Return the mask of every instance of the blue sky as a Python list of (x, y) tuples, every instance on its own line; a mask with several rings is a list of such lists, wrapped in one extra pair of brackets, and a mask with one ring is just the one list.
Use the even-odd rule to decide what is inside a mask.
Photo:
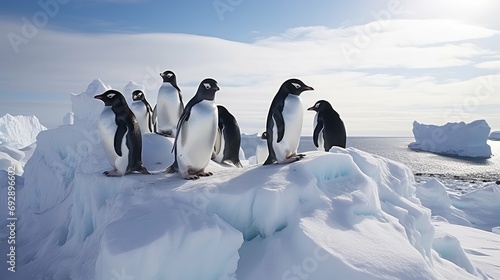
[[(272, 2), (239, 0), (202, 1), (106, 0), (42, 0), (22, 2), (4, 1), (0, 2), (0, 58), (2, 63), (0, 115), (11, 114), (37, 115), (45, 126), (54, 127), (60, 124), (64, 115), (71, 110), (70, 93), (81, 93), (96, 78), (121, 91), (130, 80), (145, 85), (150, 102), (154, 104), (160, 78), (155, 73), (168, 69), (175, 70), (186, 98), (190, 98), (200, 80), (208, 76), (216, 78), (223, 89), (217, 100), (228, 107), (238, 119), (244, 132), (254, 133), (262, 131), (269, 103), (282, 81), (290, 77), (299, 77), (316, 88), (314, 93), (303, 96), (305, 107), (319, 99), (328, 99), (345, 120), (349, 135), (410, 136), (412, 121), (441, 124), (451, 121), (486, 119), (492, 128), (500, 131), (500, 35), (500, 21), (494, 12), (500, 10), (500, 4), (492, 0), (464, 0), (420, 1), (398, 0), (315, 1), (281, 0)], [(312, 115), (305, 114), (303, 134), (311, 134)], [(36, 32), (25, 35), (27, 22), (36, 26)]]
[[(66, 29), (74, 32), (105, 33), (131, 33), (154, 32), (167, 33), (171, 32), (213, 36), (226, 39), (248, 42), (260, 36), (268, 36), (280, 33), (289, 28), (300, 26), (320, 25), (337, 26), (347, 23), (361, 23), (365, 17), (362, 13), (387, 2), (377, 0), (371, 1), (367, 6), (367, 1), (356, 0), (345, 3), (324, 0), (316, 1), (289, 1), (285, 0), (271, 1), (226, 0), (216, 1), (178, 1), (138, 0), (122, 1), (92, 0), (88, 1), (78, 0), (63, 0), (60, 5), (60, 12), (50, 20), (50, 27)], [(42, 8), (37, 1), (29, 1), (20, 5), (13, 1), (3, 1), (0, 5), (2, 14), (13, 18), (26, 17), (30, 18)], [(41, 1), (46, 4), (51, 1)]]

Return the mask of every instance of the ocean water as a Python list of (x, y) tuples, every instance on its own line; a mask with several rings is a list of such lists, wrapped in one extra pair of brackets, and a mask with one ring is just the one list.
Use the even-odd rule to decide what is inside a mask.
[[(347, 142), (347, 146), (361, 150), (393, 160), (400, 162), (406, 165), (418, 176), (434, 176), (444, 178), (459, 180), (494, 181), (500, 180), (500, 141), (487, 141), (492, 149), (493, 156), (488, 159), (473, 159), (440, 155), (426, 152), (418, 152), (408, 149), (407, 145), (415, 140), (411, 137), (396, 138), (394, 137), (348, 137)], [(255, 155), (255, 148), (259, 140), (256, 136), (246, 135), (242, 137), (242, 147), (247, 158), (251, 156)], [(300, 142), (298, 151), (301, 152), (316, 150), (312, 141), (312, 137), (302, 136)]]

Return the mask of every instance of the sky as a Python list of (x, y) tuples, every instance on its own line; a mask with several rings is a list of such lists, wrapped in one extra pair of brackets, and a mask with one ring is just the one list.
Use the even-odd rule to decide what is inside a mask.
[[(179, 85), (186, 100), (192, 97), (200, 81), (207, 77), (217, 79), (220, 88), (215, 101), (227, 107), (238, 120), (243, 133), (259, 133), (264, 130), (266, 115), (272, 99), (283, 81), (293, 77), (299, 78), (316, 90), (301, 94), (305, 109), (321, 99), (328, 100), (343, 119), (349, 136), (412, 136), (412, 121), (441, 125), (451, 122), (485, 119), (494, 131), (500, 129), (500, 20), (494, 12), (500, 10), (500, 2), (491, 0), (452, 0), (430, 1), (391, 0), (317, 1), (281, 0), (267, 2), (259, 0), (171, 1), (143, 0), (42, 0), (38, 1), (0, 1), (0, 95), (0, 114), (35, 115), (49, 128), (61, 125), (63, 117), (72, 110), (70, 95), (84, 92), (88, 84), (97, 78), (115, 89), (122, 90), (131, 81), (144, 85), (148, 99), (154, 105), (161, 81), (159, 73), (170, 68), (177, 74)], [(312, 134), (313, 112), (304, 112), (303, 136)]]

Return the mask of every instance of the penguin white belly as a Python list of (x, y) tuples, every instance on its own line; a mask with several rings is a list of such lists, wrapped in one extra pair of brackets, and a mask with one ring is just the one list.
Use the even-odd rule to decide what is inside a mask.
[[(322, 128), (319, 133), (318, 138), (318, 145), (317, 150), (319, 151), (323, 151), (325, 150), (324, 145), (324, 128)], [(316, 127), (317, 123), (318, 113), (315, 114), (315, 115), (313, 127), (313, 132)]]
[(256, 151), (256, 160), (257, 164), (261, 164), (265, 162), (269, 154), (268, 152), (267, 141), (265, 140), (260, 140), (257, 146)]
[(127, 169), (128, 163), (128, 153), (129, 151), (126, 145), (126, 137), (127, 131), (124, 136), (121, 143), (122, 155), (121, 157), (116, 154), (114, 147), (114, 138), (117, 130), (117, 126), (115, 120), (115, 114), (109, 107), (105, 107), (100, 116), (98, 123), (98, 127), (102, 144), (106, 155), (109, 161), (113, 168), (114, 168), (123, 175), (125, 174)]
[(150, 132), (149, 129), (149, 121), (147, 109), (145, 104), (141, 101), (135, 101), (131, 104), (130, 108), (134, 114), (139, 124), (140, 128), (142, 134)]
[(172, 131), (174, 137), (176, 134), (176, 127), (179, 119), (182, 113), (182, 109), (180, 104), (180, 100), (176, 89), (168, 83), (164, 83), (161, 87), (158, 94), (157, 103), (157, 120), (158, 128), (159, 132), (163, 132)]
[(190, 171), (197, 172), (203, 170), (208, 164), (211, 158), (215, 143), (216, 131), (218, 124), (218, 115), (216, 106), (214, 101), (203, 100), (193, 106), (190, 113), (189, 120), (184, 122), (177, 140), (177, 158), (179, 170), (183, 175)]
[(276, 142), (278, 137), (277, 132), (278, 130), (274, 119), (273, 140), (273, 148), (278, 162), (282, 163), (291, 156), (296, 153), (298, 147), (303, 121), (303, 106), (300, 97), (296, 95), (289, 94), (284, 101), (283, 114), (282, 112), (285, 126), (283, 140), (279, 143)]

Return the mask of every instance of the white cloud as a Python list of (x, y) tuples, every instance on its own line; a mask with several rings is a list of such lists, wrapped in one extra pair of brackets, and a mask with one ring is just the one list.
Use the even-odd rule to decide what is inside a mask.
[[(500, 128), (500, 116), (483, 106), (494, 104), (500, 105), (499, 93), (475, 98), (479, 105), (464, 107), (480, 83), (481, 76), (463, 81), (452, 76), (452, 80), (440, 80), (428, 74), (411, 74), (404, 69), (435, 68), (466, 66), (473, 70), (478, 58), (498, 54), (482, 47), (479, 40), (497, 35), (497, 31), (481, 27), (442, 20), (393, 20), (388, 22), (334, 29), (325, 27), (302, 27), (288, 30), (283, 34), (248, 44), (207, 37), (183, 34), (79, 34), (43, 29), (26, 43), (19, 45), (19, 53), (15, 55), (9, 43), (0, 45), (0, 57), (5, 70), (0, 81), (0, 93), (60, 93), (62, 101), (68, 99), (68, 92), (82, 92), (93, 79), (98, 78), (120, 90), (131, 80), (145, 85), (149, 99), (153, 104), (161, 80), (158, 74), (165, 69), (175, 70), (186, 100), (193, 95), (199, 81), (209, 76), (218, 80), (222, 89), (216, 100), (227, 107), (237, 117), (244, 132), (255, 133), (263, 130), (270, 102), (280, 85), (285, 79), (294, 76), (315, 87), (316, 91), (303, 93), (304, 106), (309, 106), (319, 99), (329, 99), (345, 120), (350, 135), (411, 134), (411, 122), (416, 119), (423, 122), (442, 123), (459, 118), (485, 118)], [(376, 30), (377, 25), (384, 26), (353, 54), (349, 61), (342, 51), (341, 44), (345, 42), (354, 46), (361, 30)], [(0, 33), (19, 32), (22, 28), (10, 22), (1, 22)], [(313, 115), (306, 112), (303, 134), (311, 134)], [(493, 92), (500, 86), (494, 83)], [(9, 108), (0, 106), (0, 112)], [(494, 76), (493, 82), (500, 77)]]
[(485, 69), (500, 69), (500, 60), (496, 60), (494, 61), (489, 61), (476, 64), (475, 67)]
[(260, 40), (255, 43), (259, 45), (293, 51), (316, 62), (322, 60), (332, 66), (340, 68), (384, 68), (393, 67), (416, 68), (438, 68), (471, 64), (469, 58), (481, 55), (491, 54), (491, 50), (483, 49), (474, 44), (469, 42), (473, 40), (491, 37), (500, 34), (497, 30), (445, 20), (387, 20), (339, 29), (330, 29), (322, 26), (293, 28), (280, 35)]

